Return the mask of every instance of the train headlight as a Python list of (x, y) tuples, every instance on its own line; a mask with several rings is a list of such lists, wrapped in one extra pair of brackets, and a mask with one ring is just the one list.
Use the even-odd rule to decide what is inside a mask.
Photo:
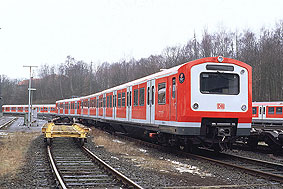
[(240, 73), (240, 74), (244, 74), (245, 72), (245, 70), (241, 70)]
[(217, 62), (221, 62), (219, 63), (223, 62), (224, 58), (222, 56), (218, 56), (217, 60), (219, 61)]
[(194, 103), (193, 105), (193, 109), (198, 109), (199, 107), (198, 103)]
[(242, 105), (241, 108), (242, 111), (246, 111), (247, 107), (246, 105)]

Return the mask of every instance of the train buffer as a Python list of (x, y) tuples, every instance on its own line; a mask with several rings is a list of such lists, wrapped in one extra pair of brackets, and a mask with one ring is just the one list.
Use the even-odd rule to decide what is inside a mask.
[(42, 128), (42, 132), (44, 135), (44, 140), (47, 141), (48, 145), (51, 143), (51, 139), (53, 138), (62, 137), (70, 137), (79, 139), (80, 143), (81, 142), (82, 146), (86, 140), (87, 136), (90, 131), (90, 128), (88, 128), (80, 124), (76, 123), (68, 125), (69, 124), (56, 124), (52, 122), (45, 124)]

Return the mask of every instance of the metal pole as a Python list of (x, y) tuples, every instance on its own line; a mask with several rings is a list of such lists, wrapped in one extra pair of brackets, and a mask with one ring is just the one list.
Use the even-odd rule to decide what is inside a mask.
[(32, 67), (39, 67), (37, 66), (22, 66), (25, 67), (29, 67), (30, 69), (30, 73), (29, 86), (28, 90), (29, 98), (28, 113), (28, 127), (32, 126), (31, 125), (31, 92), (32, 88), (31, 90), (32, 75)]

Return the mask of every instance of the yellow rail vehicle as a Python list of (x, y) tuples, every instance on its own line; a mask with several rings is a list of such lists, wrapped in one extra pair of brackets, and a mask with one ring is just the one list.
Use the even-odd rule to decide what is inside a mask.
[(85, 140), (86, 141), (88, 133), (90, 132), (90, 128), (88, 128), (80, 124), (76, 123), (75, 123), (71, 125), (60, 124), (56, 124), (52, 122), (45, 124), (42, 128), (42, 132), (44, 135), (44, 139), (47, 143), (49, 146), (51, 143), (52, 138), (62, 137), (66, 137), (77, 138), (80, 142), (81, 145), (84, 145)]

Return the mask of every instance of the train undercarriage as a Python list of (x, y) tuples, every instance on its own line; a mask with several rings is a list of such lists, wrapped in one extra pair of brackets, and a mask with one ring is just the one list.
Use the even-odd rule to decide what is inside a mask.
[(203, 119), (201, 127), (198, 134), (192, 135), (186, 135), (174, 134), (163, 132), (157, 127), (147, 125), (126, 123), (114, 121), (97, 119), (77, 118), (77, 121), (85, 125), (98, 127), (109, 132), (117, 132), (133, 137), (163, 145), (164, 146), (169, 146), (184, 149), (182, 150), (190, 152), (199, 147), (207, 148), (208, 149), (212, 149), (215, 151), (222, 151), (231, 148), (233, 143), (236, 141), (236, 131), (237, 119)]

